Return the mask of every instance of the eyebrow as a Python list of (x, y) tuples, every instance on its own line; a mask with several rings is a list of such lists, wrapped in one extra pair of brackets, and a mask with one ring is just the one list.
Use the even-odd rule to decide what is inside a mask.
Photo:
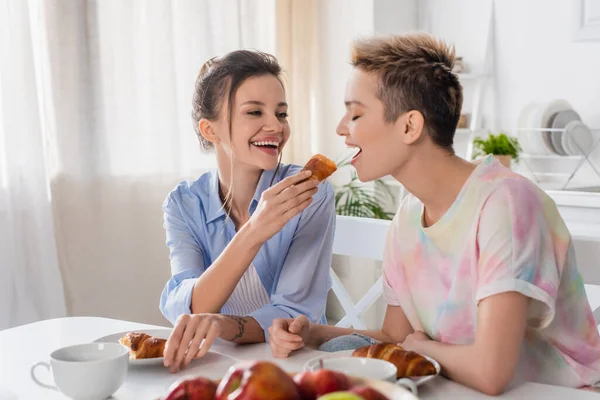
[[(260, 101), (252, 100), (250, 100), (243, 103), (241, 104), (243, 105), (252, 104), (254, 105), (265, 106), (265, 103)], [(287, 102), (280, 102), (279, 104), (278, 102), (278, 107), (286, 106), (287, 108), (288, 104)]]
[(357, 100), (349, 100), (345, 101), (345, 106), (348, 107), (353, 104), (356, 105), (367, 108), (366, 107), (364, 104)]

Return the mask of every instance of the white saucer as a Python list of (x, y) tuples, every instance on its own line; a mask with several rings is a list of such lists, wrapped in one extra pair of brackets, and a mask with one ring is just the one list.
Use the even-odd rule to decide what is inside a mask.
[[(102, 342), (119, 343), (119, 339), (131, 332), (139, 332), (147, 334), (154, 337), (164, 339), (168, 339), (171, 333), (172, 329), (165, 328), (161, 329), (157, 329), (126, 331), (113, 334), (102, 337), (93, 341), (96, 342)], [(129, 364), (133, 366), (144, 365), (162, 365), (163, 363), (164, 357), (155, 357), (157, 358), (137, 359), (129, 359)]]

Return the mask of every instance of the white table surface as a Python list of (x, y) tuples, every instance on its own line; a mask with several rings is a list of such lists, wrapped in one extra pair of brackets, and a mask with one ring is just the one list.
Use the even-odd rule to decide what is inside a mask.
[[(74, 317), (43, 321), (6, 330), (0, 332), (0, 400), (27, 399), (67, 399), (57, 392), (39, 387), (30, 379), (30, 366), (39, 361), (48, 361), (50, 353), (58, 348), (70, 345), (89, 342), (109, 334), (132, 330), (161, 328), (155, 326), (109, 319), (92, 317)], [(273, 361), (289, 372), (299, 371), (307, 361), (320, 355), (331, 356), (331, 353), (323, 353), (313, 350), (304, 349), (285, 360), (274, 359), (267, 344), (236, 346), (226, 342), (217, 342), (207, 356), (194, 362), (186, 369), (177, 374), (171, 374), (163, 366), (149, 366), (130, 368), (126, 381), (113, 397), (114, 400), (135, 400), (155, 399), (166, 393), (168, 387), (175, 381), (187, 375), (200, 375), (212, 378), (220, 378), (230, 366), (241, 360), (263, 359)], [(502, 399), (600, 399), (600, 394), (586, 391), (529, 383), (520, 386), (498, 397)], [(419, 399), (483, 399), (492, 398), (440, 377), (419, 388)], [(38, 372), (40, 378), (52, 382), (52, 377), (41, 368)]]

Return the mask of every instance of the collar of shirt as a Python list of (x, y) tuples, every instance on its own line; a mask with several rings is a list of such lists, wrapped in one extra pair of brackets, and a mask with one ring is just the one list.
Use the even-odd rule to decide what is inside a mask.
[[(210, 223), (226, 216), (226, 214), (219, 194), (219, 184), (218, 171), (215, 169), (210, 172), (210, 189), (216, 193), (216, 196), (208, 196), (207, 212), (206, 217), (206, 222)], [(264, 170), (261, 175), (252, 200), (249, 206), (249, 214), (252, 215), (256, 208), (263, 192), (270, 187), (271, 180), (276, 170)], [(280, 179), (275, 179), (273, 183), (277, 183)]]

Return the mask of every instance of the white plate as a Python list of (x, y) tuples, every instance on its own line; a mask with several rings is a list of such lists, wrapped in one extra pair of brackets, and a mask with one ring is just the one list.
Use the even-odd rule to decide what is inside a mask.
[(436, 369), (436, 373), (435, 375), (431, 375), (420, 377), (410, 377), (409, 379), (413, 380), (417, 386), (419, 386), (425, 383), (430, 381), (440, 375), (441, 371), (441, 367), (439, 363), (435, 360), (427, 356), (422, 356), (424, 357), (434, 365)]
[(552, 128), (557, 129), (561, 129), (564, 131), (556, 131), (551, 133), (552, 143), (564, 150), (563, 155), (577, 155), (578, 153), (569, 154), (568, 149), (574, 147), (568, 142), (572, 142), (574, 138), (568, 131), (565, 135), (567, 125), (572, 121), (581, 121), (580, 115), (571, 109), (565, 110), (556, 113), (552, 121)]
[(548, 145), (544, 139), (545, 132), (541, 129), (545, 126), (543, 126), (543, 119), (544, 115), (545, 105), (540, 104), (533, 110), (530, 116), (528, 127), (532, 129), (536, 129), (536, 131), (532, 132), (530, 138), (533, 142), (536, 154), (549, 155), (554, 154), (553, 149)]
[[(553, 117), (558, 113), (568, 110), (572, 110), (571, 104), (565, 100), (561, 99), (551, 100), (543, 109), (540, 125), (540, 128), (552, 128)], [(545, 145), (551, 152), (557, 154), (561, 154), (560, 149), (554, 146), (554, 142), (552, 137), (553, 133), (549, 131), (543, 131), (542, 135), (541, 135)], [(558, 138), (559, 143), (561, 138)], [(560, 131), (559, 134), (560, 137)]]
[(543, 129), (542, 121), (544, 114), (545, 105), (537, 103), (533, 103), (524, 111), (523, 120), (523, 127), (527, 129), (523, 134), (526, 135), (528, 147), (529, 149), (526, 153), (546, 155), (554, 154), (553, 150), (546, 144), (543, 137), (544, 133), (541, 129)]
[[(163, 328), (165, 329), (136, 330), (134, 331), (126, 331), (113, 334), (102, 337), (93, 341), (96, 342), (103, 342), (118, 343), (120, 338), (131, 332), (139, 332), (147, 334), (154, 337), (164, 339), (168, 339), (172, 329)], [(133, 366), (144, 365), (162, 365), (164, 357), (155, 357), (157, 358), (137, 359), (130, 359), (129, 364)]]
[[(536, 102), (529, 102), (520, 113), (518, 122), (519, 124), (519, 128), (525, 128), (527, 129), (532, 128), (528, 125), (529, 123), (530, 115), (535, 108), (539, 106)], [(518, 138), (522, 148), (525, 153), (534, 153), (535, 151), (532, 144), (531, 135), (534, 134), (530, 131), (522, 131), (518, 133)]]
[(595, 141), (591, 131), (583, 122), (576, 120), (572, 120), (566, 124), (564, 133), (565, 139), (563, 142), (566, 151), (571, 155), (584, 155), (591, 150)]

